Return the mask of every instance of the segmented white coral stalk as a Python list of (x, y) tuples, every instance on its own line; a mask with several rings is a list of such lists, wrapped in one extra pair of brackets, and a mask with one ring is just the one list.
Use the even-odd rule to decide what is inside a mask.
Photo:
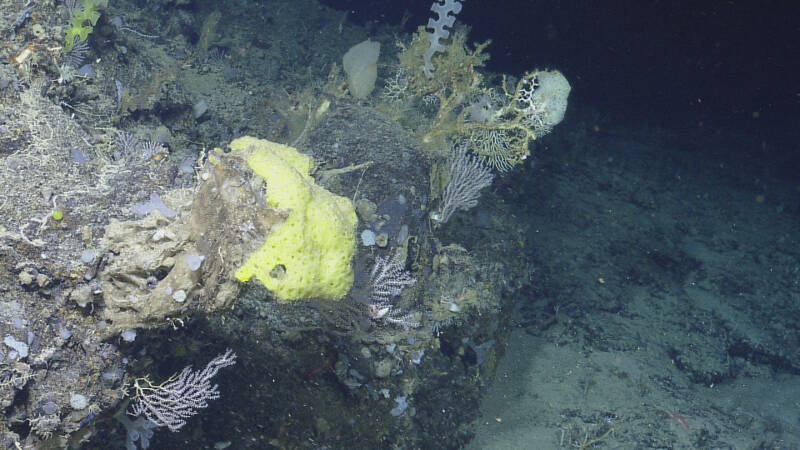
[(426, 28), (428, 31), (427, 36), (430, 42), (430, 46), (423, 55), (424, 63), (423, 70), (427, 78), (433, 78), (434, 67), (432, 61), (434, 53), (445, 53), (445, 46), (440, 43), (440, 39), (448, 39), (450, 32), (447, 28), (452, 28), (456, 18), (455, 16), (461, 11), (462, 6), (459, 0), (434, 0), (430, 9), (437, 14), (437, 19), (429, 18)]

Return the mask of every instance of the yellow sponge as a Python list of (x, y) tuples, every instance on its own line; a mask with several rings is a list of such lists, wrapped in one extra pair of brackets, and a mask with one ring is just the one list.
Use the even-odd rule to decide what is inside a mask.
[(250, 255), (236, 274), (238, 280), (245, 282), (254, 276), (280, 299), (285, 301), (314, 298), (336, 300), (345, 296), (353, 284), (352, 260), (354, 255), (357, 219), (353, 205), (349, 199), (334, 194), (316, 185), (310, 173), (314, 166), (312, 159), (289, 146), (245, 136), (233, 141), (229, 146), (236, 152), (244, 152), (250, 168), (267, 183), (266, 199), (271, 207), (290, 210), (287, 220), (268, 236), (263, 246)]

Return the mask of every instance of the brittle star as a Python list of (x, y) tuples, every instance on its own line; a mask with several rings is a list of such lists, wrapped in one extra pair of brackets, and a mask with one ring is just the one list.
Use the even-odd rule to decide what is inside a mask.
[(688, 426), (687, 419), (682, 415), (678, 413), (673, 413), (666, 409), (662, 407), (658, 408), (671, 419), (678, 423), (685, 431), (688, 431)]

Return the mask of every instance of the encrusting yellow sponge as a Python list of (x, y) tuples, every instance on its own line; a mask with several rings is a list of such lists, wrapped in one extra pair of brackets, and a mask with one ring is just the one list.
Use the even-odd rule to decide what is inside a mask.
[(314, 166), (312, 159), (289, 146), (250, 137), (241, 137), (230, 143), (233, 152), (244, 152), (249, 167), (266, 182), (267, 189), (266, 200), (271, 207), (290, 210), (287, 220), (267, 237), (263, 246), (251, 254), (235, 274), (239, 281), (246, 282), (254, 276), (281, 300), (287, 301), (312, 298), (335, 300), (343, 298), (353, 285), (352, 261), (355, 250), (355, 235), (357, 219), (353, 205), (349, 199), (334, 194), (315, 184), (310, 172)]

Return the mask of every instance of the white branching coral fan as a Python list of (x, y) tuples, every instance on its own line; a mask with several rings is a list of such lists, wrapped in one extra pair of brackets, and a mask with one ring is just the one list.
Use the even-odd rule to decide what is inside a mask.
[(478, 159), (467, 154), (467, 144), (461, 144), (456, 147), (450, 161), (449, 174), (449, 180), (443, 191), (441, 200), (440, 211), (432, 213), (431, 217), (435, 222), (442, 223), (447, 222), (453, 213), (458, 210), (467, 210), (477, 205), (481, 190), (486, 187), (490, 186), (494, 177), (489, 168), (483, 165)]
[(186, 424), (186, 419), (198, 413), (198, 410), (208, 407), (207, 401), (217, 399), (220, 395), (216, 384), (212, 385), (211, 381), (220, 369), (235, 364), (236, 354), (229, 348), (225, 353), (212, 359), (203, 370), (193, 371), (191, 366), (187, 366), (179, 373), (174, 375), (160, 385), (155, 385), (147, 378), (139, 378), (134, 381), (134, 392), (133, 403), (128, 413), (133, 416), (138, 416), (142, 415), (157, 426), (165, 426), (175, 433)]

